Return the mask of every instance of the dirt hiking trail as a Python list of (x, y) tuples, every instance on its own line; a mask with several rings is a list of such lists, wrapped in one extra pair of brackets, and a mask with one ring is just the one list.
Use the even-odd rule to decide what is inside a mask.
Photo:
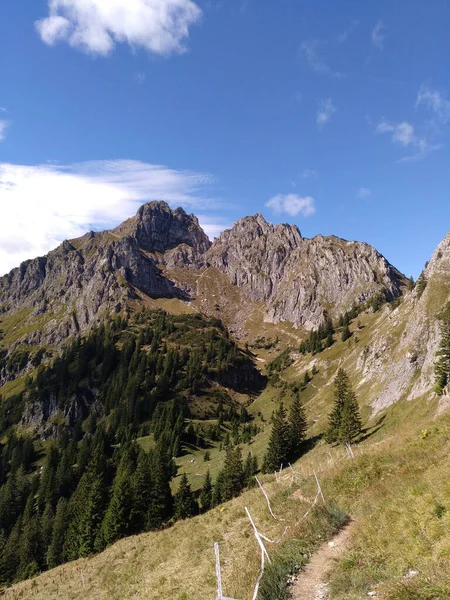
[(314, 554), (304, 570), (299, 573), (292, 586), (290, 599), (295, 600), (330, 600), (329, 591), (327, 581), (327, 575), (333, 565), (334, 560), (340, 557), (347, 547), (350, 539), (354, 523), (350, 521), (339, 533), (326, 543)]

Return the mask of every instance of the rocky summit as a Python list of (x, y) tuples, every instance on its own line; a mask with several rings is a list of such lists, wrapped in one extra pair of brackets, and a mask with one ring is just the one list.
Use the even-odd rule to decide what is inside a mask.
[(388, 300), (399, 296), (406, 279), (385, 258), (369, 245), (359, 242), (350, 242), (334, 237), (303, 238), (296, 226), (282, 224), (273, 226), (259, 214), (240, 220), (211, 244), (194, 215), (187, 215), (183, 209), (171, 210), (165, 202), (151, 202), (141, 206), (136, 215), (110, 231), (88, 233), (80, 238), (66, 241), (46, 256), (27, 261), (0, 279), (0, 311), (4, 318), (20, 311), (22, 324), (17, 331), (24, 333), (15, 339), (16, 344), (60, 346), (68, 336), (82, 332), (112, 312), (118, 313), (131, 302), (157, 298), (177, 298), (184, 302), (201, 301), (204, 312), (212, 312), (211, 300), (192, 283), (192, 273), (200, 275), (207, 269), (225, 275), (230, 285), (241, 290), (248, 300), (262, 303), (265, 321), (276, 323), (287, 321), (298, 327), (312, 328), (318, 326), (326, 314), (334, 317), (354, 303), (361, 303), (380, 291)]

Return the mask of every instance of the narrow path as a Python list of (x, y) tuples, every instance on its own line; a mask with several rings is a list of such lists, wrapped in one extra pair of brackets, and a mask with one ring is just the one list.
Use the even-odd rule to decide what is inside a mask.
[(304, 570), (300, 572), (293, 584), (291, 591), (291, 600), (331, 600), (329, 593), (327, 581), (327, 575), (333, 565), (334, 560), (340, 557), (340, 556), (347, 547), (353, 528), (353, 523), (349, 522), (333, 539), (326, 543), (314, 554)]

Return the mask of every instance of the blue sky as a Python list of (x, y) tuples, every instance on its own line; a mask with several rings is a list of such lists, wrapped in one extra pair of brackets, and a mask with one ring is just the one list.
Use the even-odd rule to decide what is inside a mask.
[(361, 2), (341, 0), (108, 0), (32, 0), (4, 0), (0, 6), (0, 269), (4, 273), (22, 260), (46, 252), (64, 238), (79, 235), (91, 228), (110, 227), (133, 213), (142, 201), (161, 198), (196, 213), (212, 235), (239, 218), (259, 211), (271, 222), (295, 222), (306, 237), (322, 233), (370, 242), (403, 272), (417, 276), (433, 250), (450, 228), (450, 4), (445, 0), (410, 0)]

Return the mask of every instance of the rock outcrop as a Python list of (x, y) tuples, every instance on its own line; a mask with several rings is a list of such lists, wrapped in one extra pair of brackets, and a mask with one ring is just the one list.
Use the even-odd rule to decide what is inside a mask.
[(398, 297), (405, 282), (404, 276), (371, 246), (360, 242), (350, 242), (334, 237), (317, 236), (312, 239), (304, 239), (296, 226), (283, 224), (275, 225), (266, 222), (261, 214), (239, 220), (230, 230), (224, 231), (205, 255), (205, 260), (219, 271), (227, 275), (233, 284), (241, 288), (251, 300), (262, 302), (266, 305), (266, 320), (275, 323), (288, 320), (297, 327), (313, 328), (320, 324), (326, 312), (333, 317), (350, 308), (353, 303), (363, 302), (378, 292), (382, 292), (389, 300)]

